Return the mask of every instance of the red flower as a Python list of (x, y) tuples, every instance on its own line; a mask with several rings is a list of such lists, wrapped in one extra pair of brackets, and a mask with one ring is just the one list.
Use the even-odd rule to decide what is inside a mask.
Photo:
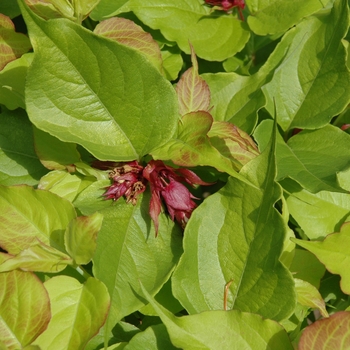
[(143, 176), (150, 182), (151, 194), (150, 207), (149, 212), (155, 226), (156, 236), (158, 232), (159, 223), (158, 218), (161, 211), (162, 203), (162, 199), (165, 204), (168, 212), (172, 220), (175, 220), (180, 223), (181, 227), (184, 228), (191, 215), (193, 210), (198, 206), (192, 199), (196, 199), (183, 183), (187, 183), (191, 185), (197, 184), (202, 185), (211, 185), (203, 181), (193, 172), (187, 169), (175, 169), (166, 165), (160, 160), (157, 161), (151, 160), (143, 171)]
[(138, 196), (145, 191), (146, 187), (142, 175), (143, 167), (139, 165), (137, 161), (133, 161), (116, 167), (109, 173), (109, 177), (113, 179), (113, 183), (104, 194), (105, 199), (110, 199), (117, 200), (124, 195), (127, 203), (131, 203), (134, 205), (136, 204)]
[(243, 13), (242, 15), (242, 11), (245, 7), (245, 3), (244, 0), (205, 0), (206, 3), (213, 6), (217, 6), (219, 9), (227, 12), (231, 10), (233, 8), (237, 6), (241, 21), (242, 20), (244, 20)]

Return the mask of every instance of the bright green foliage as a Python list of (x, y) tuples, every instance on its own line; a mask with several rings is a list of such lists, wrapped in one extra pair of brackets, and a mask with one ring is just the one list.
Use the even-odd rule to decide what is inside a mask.
[[(270, 320), (264, 320), (259, 316), (255, 314), (243, 313), (237, 310), (225, 311), (211, 311), (205, 312), (195, 315), (180, 317), (176, 317), (154, 300), (143, 287), (143, 292), (158, 314), (167, 328), (170, 337), (174, 345), (182, 349), (188, 350), (197, 349), (210, 349), (215, 350), (219, 348), (230, 349), (249, 349), (254, 350), (270, 348), (275, 349), (282, 348), (288, 350), (292, 348), (284, 329), (276, 323)], [(253, 333), (258, 333), (259, 337), (251, 337)], [(243, 327), (245, 331), (242, 332)]]
[(210, 17), (210, 8), (203, 6), (202, 1), (172, 0), (163, 0), (160, 2), (157, 0), (149, 0), (146, 5), (143, 0), (129, 0), (127, 9), (133, 11), (140, 20), (153, 29), (159, 29), (167, 40), (174, 41), (177, 43), (181, 50), (189, 54), (190, 50), (189, 41), (193, 46), (194, 50), (199, 57), (212, 61), (216, 60), (221, 61), (235, 54), (243, 48), (249, 38), (249, 32), (246, 24), (231, 16), (224, 16)]
[(81, 216), (76, 218), (72, 220), (66, 230), (65, 235), (65, 244), (67, 251), (73, 258), (76, 263), (80, 265), (84, 264), (88, 264), (91, 260), (95, 251), (96, 247), (96, 243), (97, 235), (101, 228), (103, 217), (103, 215), (97, 212), (90, 216)]
[(303, 280), (294, 278), (297, 295), (297, 301), (302, 305), (307, 306), (311, 308), (318, 308), (323, 317), (329, 317), (328, 313), (325, 307), (325, 303), (317, 289), (309, 283)]
[(3, 70), (0, 71), (0, 102), (8, 108), (8, 109), (13, 110), (19, 107), (25, 108), (24, 97), (24, 86), (26, 74), (28, 67), (31, 63), (33, 57), (33, 53), (28, 53), (15, 60), (8, 63)]
[(63, 142), (47, 133), (34, 127), (33, 126), (35, 149), (37, 154), (39, 158), (41, 163), (47, 168), (52, 170), (57, 169), (56, 170), (69, 168), (71, 165), (80, 161), (80, 156), (76, 148), (76, 145), (72, 143)]
[(65, 228), (76, 215), (74, 208), (70, 202), (51, 193), (46, 191), (35, 190), (28, 186), (16, 186), (10, 187), (0, 186), (0, 213), (1, 247), (11, 254), (16, 254), (30, 246), (35, 245), (39, 242), (49, 245), (59, 250), (64, 251), (64, 245), (63, 241)]
[(106, 325), (108, 332), (117, 322), (146, 303), (140, 295), (139, 281), (141, 281), (152, 295), (156, 294), (169, 277), (182, 252), (181, 243), (181, 236), (178, 228), (169, 219), (162, 215), (160, 221), (160, 233), (157, 238), (153, 229), (144, 218), (148, 210), (147, 193), (136, 206), (126, 206), (122, 201), (113, 206), (101, 211), (104, 217), (102, 227), (97, 239), (97, 249), (93, 259), (95, 276), (106, 285), (111, 296), (111, 306)]
[(51, 301), (51, 307), (52, 317), (47, 329), (40, 335), (34, 343), (44, 349), (52, 350), (57, 349), (78, 350), (83, 349), (90, 338), (97, 333), (99, 329), (104, 323), (109, 307), (109, 295), (103, 283), (93, 278), (89, 278), (82, 286), (77, 280), (67, 276), (57, 276), (44, 283)]
[[(299, 133), (291, 138), (285, 143), (280, 135), (277, 136), (277, 147), (276, 151), (277, 159), (277, 179), (280, 180), (289, 177), (295, 180), (304, 188), (314, 193), (320, 191), (325, 190), (333, 192), (338, 191), (345, 192), (339, 185), (337, 173), (348, 168), (350, 164), (350, 150), (348, 146), (350, 139), (349, 135), (343, 132), (339, 128), (329, 125), (313, 131), (304, 131)], [(256, 129), (254, 135), (259, 145), (259, 149), (262, 150), (266, 147), (273, 123), (267, 120), (261, 123)], [(333, 156), (337, 153), (337, 157)]]
[(342, 227), (339, 233), (334, 233), (327, 236), (322, 242), (317, 241), (311, 242), (298, 240), (294, 241), (299, 245), (313, 253), (326, 267), (332, 273), (341, 275), (342, 279), (340, 285), (344, 293), (350, 294), (350, 275), (347, 267), (349, 263), (350, 256), (349, 252), (350, 240), (350, 223), (345, 223)]
[(251, 12), (251, 14), (247, 20), (252, 31), (259, 35), (282, 33), (299, 22), (301, 18), (306, 17), (323, 8), (330, 1), (326, 0), (313, 0), (309, 1), (299, 0), (247, 0), (247, 4)]
[(0, 350), (121, 350), (208, 349), (219, 350), (305, 350), (348, 349), (350, 297), (349, 261), (350, 241), (350, 107), (349, 0), (234, 0), (230, 9), (226, 0), (192, 0), (4, 0), (0, 2)]
[(1, 184), (6, 185), (24, 184), (33, 185), (37, 184), (40, 178), (46, 173), (46, 169), (41, 164), (35, 152), (33, 142), (33, 134), (31, 124), (24, 112), (20, 110), (12, 111), (3, 110), (0, 116), (0, 178)]
[(51, 247), (43, 243), (38, 244), (32, 245), (27, 248), (22, 250), (14, 257), (10, 255), (10, 257), (0, 265), (0, 271), (11, 271), (15, 269), (21, 269), (25, 271), (55, 272), (61, 271), (68, 265), (73, 265), (73, 260), (67, 255), (54, 248)]
[[(47, 291), (36, 276), (32, 273), (15, 270), (10, 272), (0, 272), (0, 345), (1, 349), (15, 350), (30, 344), (45, 330), (49, 322), (51, 316), (50, 307), (50, 300)], [(19, 294), (22, 297), (18, 298)]]
[[(37, 127), (65, 141), (81, 144), (99, 159), (123, 161), (142, 157), (157, 145), (166, 142), (174, 131), (178, 119), (175, 94), (171, 86), (150, 63), (144, 59), (142, 54), (110, 40), (101, 38), (97, 39), (95, 35), (66, 19), (45, 22), (23, 7), (36, 54), (27, 76), (26, 106), (30, 119)], [(64, 45), (61, 40), (62, 35), (71, 38)], [(85, 60), (85, 65), (80, 64), (81, 55)], [(55, 71), (54, 75), (50, 72), (53, 66)], [(43, 103), (36, 105), (39, 98)], [(142, 137), (138, 134), (142, 129)], [(129, 118), (123, 118), (126, 113)], [(52, 48), (47, 52), (46, 47)], [(75, 125), (74, 132), (71, 125)], [(142, 88), (147, 85), (147, 89)]]
[(162, 60), (159, 46), (149, 33), (145, 32), (142, 28), (130, 20), (119, 18), (111, 18), (100, 23), (94, 28), (94, 33), (98, 34), (116, 41), (129, 47), (136, 49), (139, 53), (143, 53), (154, 66), (157, 67), (160, 72), (162, 71)]
[[(208, 198), (193, 215), (186, 228), (184, 240), (184, 253), (176, 270), (173, 279), (175, 295), (191, 314), (207, 310), (220, 310), (223, 306), (224, 286), (231, 281), (227, 304), (228, 308), (258, 313), (265, 317), (279, 320), (289, 316), (294, 307), (295, 296), (293, 290), (293, 282), (290, 274), (278, 260), (287, 228), (280, 215), (274, 208), (274, 203), (281, 197), (281, 188), (274, 181), (275, 174), (274, 147), (265, 149), (264, 153), (247, 164), (242, 171), (256, 187), (250, 186), (233, 178), (217, 193)], [(262, 288), (266, 284), (270, 285), (268, 289)], [(259, 293), (259, 301), (254, 297)]]
[(276, 49), (276, 53), (279, 52), (283, 53), (283, 60), (271, 81), (263, 89), (268, 100), (267, 108), (271, 113), (273, 109), (273, 100), (275, 101), (279, 118), (278, 122), (283, 129), (300, 128), (312, 129), (321, 127), (327, 124), (333, 116), (341, 113), (348, 103), (350, 90), (350, 74), (346, 62), (346, 51), (342, 40), (348, 31), (349, 23), (348, 5), (346, 1), (335, 1), (334, 7), (323, 10), (313, 16), (308, 17), (285, 35)]

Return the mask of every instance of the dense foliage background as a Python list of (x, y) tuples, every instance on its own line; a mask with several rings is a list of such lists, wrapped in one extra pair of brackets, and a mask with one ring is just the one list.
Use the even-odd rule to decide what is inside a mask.
[(349, 5), (347, 0), (147, 0), (8, 0), (0, 5), (0, 349), (151, 349), (284, 349), (350, 349), (350, 299), (350, 172), (350, 114), (349, 33)]

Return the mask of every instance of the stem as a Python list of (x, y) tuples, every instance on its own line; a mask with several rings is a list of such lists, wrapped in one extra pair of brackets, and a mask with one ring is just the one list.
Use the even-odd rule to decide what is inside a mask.
[(227, 299), (230, 285), (232, 284), (233, 280), (232, 278), (230, 281), (226, 283), (224, 291), (224, 311), (227, 311)]
[(76, 267), (75, 267), (78, 273), (80, 273), (86, 280), (91, 277), (93, 277), (80, 265), (76, 265)]

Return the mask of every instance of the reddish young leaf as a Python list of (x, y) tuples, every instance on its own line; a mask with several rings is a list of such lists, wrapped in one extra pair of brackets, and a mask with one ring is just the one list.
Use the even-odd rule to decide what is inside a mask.
[(150, 62), (154, 64), (159, 71), (162, 71), (162, 60), (160, 48), (157, 43), (150, 34), (146, 32), (132, 21), (124, 18), (114, 17), (103, 21), (96, 26), (94, 30), (94, 33), (111, 39), (127, 46), (135, 49), (146, 56)]
[(322, 319), (305, 328), (305, 329), (300, 339), (298, 350), (345, 350), (350, 348), (350, 312), (342, 311), (334, 314), (328, 318)]
[(31, 47), (30, 41), (24, 34), (15, 32), (15, 28), (10, 18), (0, 13), (0, 71), (6, 66), (6, 64), (18, 58), (28, 51)]
[(181, 77), (176, 87), (176, 92), (177, 92), (180, 110), (180, 113), (182, 116), (188, 113), (199, 111), (209, 111), (210, 101), (210, 92), (209, 87), (205, 81), (205, 80), (200, 77), (198, 73), (198, 65), (196, 57), (193, 49), (191, 45), (191, 52), (192, 68), (189, 68)]

